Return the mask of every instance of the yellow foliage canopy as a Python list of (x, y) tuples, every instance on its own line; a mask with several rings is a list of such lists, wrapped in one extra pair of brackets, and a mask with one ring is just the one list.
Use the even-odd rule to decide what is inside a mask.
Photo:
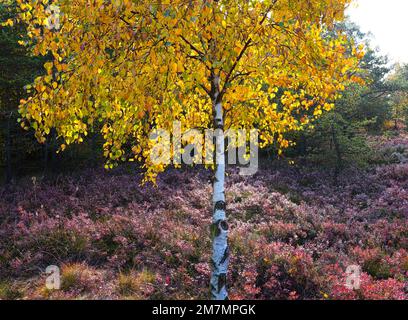
[[(153, 166), (148, 159), (151, 146), (148, 137), (152, 129), (158, 128), (171, 130), (174, 120), (180, 120), (184, 129), (213, 127), (213, 99), (210, 80), (215, 76), (220, 77), (221, 95), (226, 129), (260, 129), (262, 147), (276, 142), (283, 148), (290, 144), (284, 137), (285, 132), (299, 130), (325, 111), (333, 108), (335, 99), (352, 78), (352, 74), (362, 53), (360, 49), (352, 48), (344, 34), (329, 32), (335, 22), (343, 19), (344, 10), (351, 0), (314, 0), (304, 1), (282, 0), (174, 0), (170, 1), (124, 0), (17, 0), (21, 9), (20, 20), (26, 22), (33, 52), (36, 56), (49, 54), (54, 58), (44, 66), (48, 73), (37, 79), (30, 89), (32, 97), (21, 103), (20, 110), (25, 120), (22, 125), (35, 127), (38, 140), (43, 141), (53, 126), (64, 141), (62, 148), (72, 143), (79, 142), (100, 123), (105, 142), (105, 154), (110, 161), (125, 160), (143, 160), (147, 169), (147, 178), (153, 180), (158, 172), (164, 170), (164, 166)], [(133, 145), (131, 155), (124, 147)]]

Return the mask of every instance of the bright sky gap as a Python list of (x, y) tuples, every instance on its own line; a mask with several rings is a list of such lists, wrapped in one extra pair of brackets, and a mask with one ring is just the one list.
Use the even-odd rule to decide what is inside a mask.
[(407, 17), (408, 11), (408, 0), (355, 0), (347, 12), (351, 20), (360, 26), (362, 31), (372, 33), (372, 44), (380, 49), (381, 53), (389, 56), (392, 62), (408, 63), (408, 43), (406, 33), (408, 30), (408, 21)]

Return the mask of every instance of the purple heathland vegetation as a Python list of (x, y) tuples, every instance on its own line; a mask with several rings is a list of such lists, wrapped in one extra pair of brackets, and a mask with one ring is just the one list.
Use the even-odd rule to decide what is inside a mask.
[[(20, 182), (7, 190), (0, 190), (0, 298), (71, 299), (75, 298), (106, 299), (128, 298), (143, 299), (204, 299), (208, 297), (211, 246), (209, 225), (211, 221), (211, 193), (210, 174), (202, 170), (170, 170), (159, 178), (158, 187), (140, 186), (140, 178), (125, 169), (119, 169), (109, 173), (91, 170), (46, 181), (29, 180)], [(295, 166), (272, 170), (263, 169), (254, 177), (244, 178), (233, 172), (227, 178), (228, 213), (231, 224), (231, 269), (229, 275), (230, 293), (231, 299), (408, 299), (408, 164), (388, 162), (364, 172), (353, 170), (344, 173), (335, 186), (327, 173)], [(62, 286), (58, 292), (46, 289), (44, 269), (49, 265), (61, 266)], [(358, 264), (363, 270), (360, 290), (346, 289), (346, 267)], [(398, 138), (397, 147), (408, 146), (408, 139)], [(393, 141), (381, 142), (381, 148), (393, 148)]]

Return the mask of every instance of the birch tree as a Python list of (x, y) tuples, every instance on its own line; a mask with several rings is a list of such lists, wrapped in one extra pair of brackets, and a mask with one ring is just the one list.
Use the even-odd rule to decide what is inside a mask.
[(52, 0), (18, 0), (21, 12), (19, 18), (27, 23), (29, 40), (24, 44), (31, 47), (34, 55), (50, 55), (53, 59), (45, 65), (46, 73), (29, 86), (30, 98), (21, 102), (22, 127), (34, 129), (39, 142), (45, 141), (52, 127), (61, 139), (61, 150), (74, 143), (81, 143), (97, 123), (102, 124), (101, 132), (105, 140), (104, 149), (108, 169), (120, 161), (136, 161), (142, 163), (145, 170), (145, 181), (155, 181), (156, 177), (168, 167), (168, 163), (153, 163), (149, 155), (154, 147), (149, 136), (153, 129), (172, 130), (174, 120), (181, 121), (183, 131), (198, 128), (218, 129), (216, 164), (212, 165), (215, 175), (213, 189), (213, 245), (211, 295), (213, 299), (228, 299), (227, 276), (229, 256), (225, 193), (225, 158), (224, 129), (259, 129), (259, 147), (275, 144), (280, 150), (292, 144), (285, 137), (286, 132), (304, 128), (325, 111), (333, 109), (335, 101), (348, 82), (357, 80), (353, 74), (357, 61), (362, 55), (362, 48), (353, 48), (340, 31), (335, 38), (327, 35), (335, 22), (343, 19), (345, 9), (351, 0), (316, 0), (304, 1), (282, 0), (167, 0), (153, 2), (145, 0)]

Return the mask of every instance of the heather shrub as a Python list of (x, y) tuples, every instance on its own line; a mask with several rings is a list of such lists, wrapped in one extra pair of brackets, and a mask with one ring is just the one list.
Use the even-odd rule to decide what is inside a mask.
[[(33, 184), (16, 184), (12, 189), (0, 191), (0, 298), (76, 299), (80, 298), (103, 299), (208, 299), (211, 247), (209, 226), (211, 218), (209, 173), (199, 168), (188, 172), (170, 170), (158, 178), (158, 189), (151, 186), (140, 187), (140, 177), (120, 168), (108, 173), (92, 170), (86, 171), (76, 176), (61, 177), (56, 180), (38, 180), (33, 190)], [(279, 165), (279, 170), (263, 169), (254, 177), (242, 177), (231, 169), (227, 187), (227, 206), (230, 224), (231, 271), (228, 275), (231, 299), (407, 299), (406, 285), (408, 276), (408, 232), (406, 188), (408, 181), (403, 164), (387, 164), (368, 171), (345, 170), (334, 185), (328, 173), (305, 167)], [(61, 266), (63, 290), (53, 291), (45, 288), (45, 276), (42, 272), (50, 264)], [(360, 264), (363, 274), (361, 290), (350, 290), (345, 287), (346, 267)]]
[(331, 294), (331, 299), (348, 300), (354, 300), (358, 299), (363, 300), (406, 300), (407, 298), (406, 287), (405, 289), (406, 284), (403, 282), (395, 279), (391, 279), (375, 281), (372, 277), (365, 273), (363, 273), (361, 277), (361, 285), (360, 289), (352, 291), (346, 288), (342, 285), (341, 281), (336, 285), (334, 285)]
[(17, 273), (29, 273), (33, 271), (29, 266), (37, 265), (41, 267), (45, 267), (53, 263), (57, 256), (59, 261), (76, 261), (84, 258), (87, 252), (89, 243), (85, 233), (81, 230), (70, 228), (70, 222), (65, 219), (57, 220), (52, 218), (48, 219), (43, 217), (42, 219), (36, 219), (31, 221), (26, 224), (23, 220), (18, 224), (13, 237), (13, 244), (9, 253), (9, 260), (4, 262), (12, 268), (12, 272)]

